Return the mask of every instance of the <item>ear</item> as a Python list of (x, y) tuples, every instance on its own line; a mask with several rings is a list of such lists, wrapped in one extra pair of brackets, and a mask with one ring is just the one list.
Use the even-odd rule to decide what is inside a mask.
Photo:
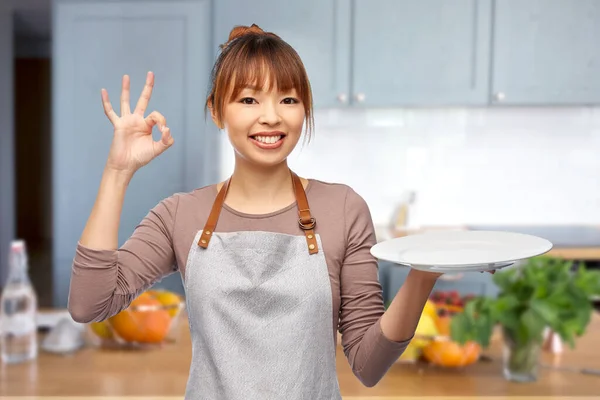
[(215, 112), (212, 101), (209, 101), (208, 104), (208, 109), (210, 110), (211, 116), (212, 119), (214, 123), (219, 129), (223, 129), (219, 120)]

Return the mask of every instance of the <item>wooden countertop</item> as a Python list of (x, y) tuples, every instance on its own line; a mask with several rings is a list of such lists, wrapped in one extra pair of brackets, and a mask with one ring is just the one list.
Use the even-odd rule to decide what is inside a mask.
[[(191, 352), (191, 345), (187, 324), (182, 324), (177, 343), (167, 344), (163, 348), (149, 351), (100, 350), (89, 347), (67, 357), (42, 352), (35, 362), (19, 365), (0, 364), (0, 399), (7, 399), (11, 396), (57, 396), (61, 398), (68, 396), (78, 396), (70, 400), (104, 397), (118, 399), (128, 396), (137, 396), (146, 399), (182, 399), (188, 375)], [(366, 388), (354, 377), (340, 346), (337, 350), (337, 370), (343, 398), (354, 400), (387, 400), (426, 396), (441, 396), (435, 399), (450, 398), (465, 399), (471, 396), (481, 399), (491, 395), (496, 400), (508, 397), (513, 400), (525, 395), (529, 399), (565, 399), (569, 396), (586, 396), (597, 399), (600, 394), (600, 376), (589, 375), (541, 368), (538, 382), (523, 384), (508, 382), (502, 377), (501, 352), (501, 343), (495, 340), (487, 353), (494, 361), (477, 363), (460, 370), (396, 363), (375, 388)], [(579, 339), (574, 350), (568, 348), (557, 358), (547, 353), (543, 355), (543, 362), (565, 366), (600, 368), (600, 314), (595, 314), (586, 335)]]

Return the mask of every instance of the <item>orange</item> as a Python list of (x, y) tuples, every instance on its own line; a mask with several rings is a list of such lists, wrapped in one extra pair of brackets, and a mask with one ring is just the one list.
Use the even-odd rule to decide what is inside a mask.
[[(117, 335), (127, 342), (152, 343), (158, 343), (164, 340), (168, 333), (170, 327), (171, 319), (169, 313), (165, 310), (160, 309), (161, 303), (157, 300), (147, 293), (143, 293), (132, 301), (129, 307), (109, 319), (110, 323)], [(135, 307), (141, 307), (139, 310)]]
[(461, 346), (457, 343), (449, 340), (436, 340), (423, 349), (423, 356), (430, 362), (435, 365), (446, 367), (462, 367), (473, 363), (478, 360), (481, 350), (480, 345), (475, 342), (468, 342)]
[(481, 354), (481, 347), (478, 343), (474, 342), (467, 342), (463, 347), (463, 348), (465, 352), (465, 356), (464, 365), (468, 365), (474, 363), (478, 361)]
[(450, 328), (451, 318), (453, 318), (449, 315), (445, 315), (441, 316), (437, 316), (439, 317), (435, 320), (436, 325), (439, 335), (444, 336), (450, 336)]

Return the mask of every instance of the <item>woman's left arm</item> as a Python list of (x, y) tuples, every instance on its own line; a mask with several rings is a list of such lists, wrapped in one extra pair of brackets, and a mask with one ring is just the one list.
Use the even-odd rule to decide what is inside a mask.
[(439, 275), (427, 272), (411, 269), (408, 274), (406, 280), (397, 293), (381, 319), (380, 323), (383, 334), (391, 341), (403, 341), (412, 338), (414, 334), (426, 302), (429, 297)]
[(379, 281), (377, 260), (370, 254), (370, 249), (376, 242), (374, 228), (369, 209), (363, 198), (349, 187), (344, 206), (344, 220), (346, 239), (346, 251), (340, 274), (341, 303), (339, 329), (342, 336), (342, 346), (355, 376), (366, 386), (371, 387), (377, 384), (410, 343), (427, 299), (439, 275), (414, 270), (410, 271), (406, 280), (386, 312), (384, 305), (381, 285)]

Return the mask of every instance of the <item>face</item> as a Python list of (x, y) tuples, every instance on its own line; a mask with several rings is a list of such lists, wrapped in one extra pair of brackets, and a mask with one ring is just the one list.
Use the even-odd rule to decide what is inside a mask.
[(273, 87), (269, 92), (265, 89), (245, 88), (234, 98), (224, 105), (222, 124), (236, 153), (236, 157), (241, 158), (245, 161), (262, 166), (273, 166), (285, 161), (296, 145), (301, 135), (305, 116), (304, 106), (295, 89), (288, 92), (282, 92)]

